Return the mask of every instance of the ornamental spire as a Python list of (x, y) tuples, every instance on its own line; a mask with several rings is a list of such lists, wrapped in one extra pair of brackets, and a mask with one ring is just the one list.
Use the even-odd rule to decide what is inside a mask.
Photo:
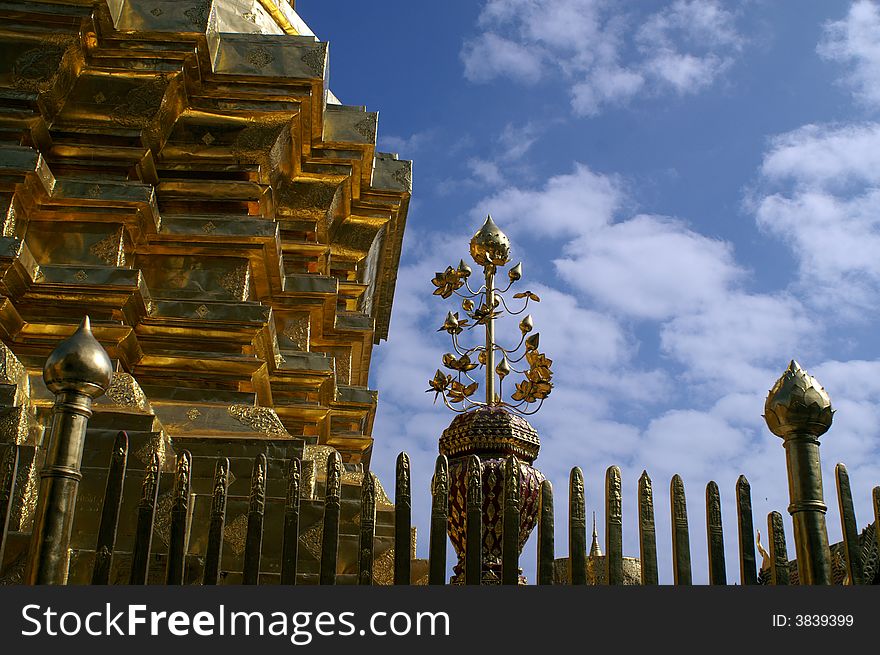
[[(456, 269), (451, 266), (436, 274), (432, 282), (435, 287), (434, 294), (446, 299), (455, 295), (461, 298), (461, 312), (449, 312), (438, 331), (446, 331), (450, 336), (454, 352), (444, 354), (442, 361), (444, 367), (456, 373), (452, 375), (438, 369), (429, 384), (436, 398), (442, 396), (444, 403), (453, 411), (464, 412), (475, 407), (504, 407), (523, 415), (535, 413), (552, 390), (552, 361), (539, 351), (539, 334), (530, 332), (535, 328), (530, 314), (519, 321), (521, 337), (516, 347), (507, 349), (498, 344), (495, 335), (495, 320), (504, 314), (517, 315), (524, 313), (530, 302), (540, 302), (540, 298), (531, 291), (515, 292), (511, 298), (524, 301), (516, 312), (510, 309), (504, 295), (522, 278), (522, 264), (518, 263), (508, 271), (508, 284), (503, 290), (495, 287), (498, 268), (510, 263), (510, 241), (489, 216), (470, 242), (470, 252), (474, 262), (483, 267), (485, 283), (474, 291), (468, 280), (473, 271), (462, 259)], [(484, 343), (468, 348), (460, 343), (461, 333), (481, 325), (486, 333)], [(481, 384), (469, 373), (482, 366), (485, 372), (484, 392), (485, 402), (472, 399)], [(504, 399), (503, 386), (505, 378), (513, 373), (522, 375), (508, 401)], [(535, 409), (529, 410), (533, 403), (539, 403)]]

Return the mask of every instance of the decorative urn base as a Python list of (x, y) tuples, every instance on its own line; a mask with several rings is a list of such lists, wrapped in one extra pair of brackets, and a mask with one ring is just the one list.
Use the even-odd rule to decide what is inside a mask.
[[(500, 584), (501, 574), (503, 496), (505, 459), (512, 454), (518, 458), (520, 471), (520, 507), (519, 546), (520, 553), (537, 521), (541, 482), (545, 479), (542, 473), (531, 466), (539, 451), (540, 443), (537, 433), (524, 418), (497, 407), (481, 407), (456, 417), (440, 438), (439, 451), (449, 459), (450, 490), (447, 531), (458, 557), (451, 583), (460, 585), (464, 580), (464, 558), (466, 538), (467, 459), (476, 454), (481, 460), (482, 504), (482, 584)], [(526, 580), (520, 577), (521, 584)]]

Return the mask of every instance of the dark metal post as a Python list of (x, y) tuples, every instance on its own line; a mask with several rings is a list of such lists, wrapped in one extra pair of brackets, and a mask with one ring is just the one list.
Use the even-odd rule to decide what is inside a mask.
[(213, 485), (212, 502), (203, 576), (203, 585), (216, 585), (219, 580), (219, 576), (222, 560), (222, 550), (224, 534), (230, 462), (226, 457), (218, 459), (216, 464)]
[(395, 515), (394, 539), (395, 544), (394, 561), (394, 585), (409, 585), (411, 580), (411, 479), (409, 455), (402, 451), (398, 456), (396, 464)]
[(745, 475), (740, 475), (736, 484), (737, 510), (741, 580), (741, 585), (753, 585), (757, 584), (754, 528), (750, 489), (750, 485)]
[(553, 568), (555, 556), (554, 549), (554, 526), (553, 495), (552, 486), (549, 480), (544, 480), (541, 484), (539, 506), (539, 512), (537, 554), (537, 584), (542, 585), (553, 585)]
[(727, 585), (726, 572), (720, 494), (717, 483), (710, 481), (707, 486), (706, 493), (706, 507), (709, 579), (711, 585)]
[(587, 585), (587, 548), (586, 525), (586, 512), (584, 492), (584, 480), (582, 470), (578, 467), (574, 467), (570, 473), (569, 496), (569, 581), (571, 585)]
[(242, 579), (242, 585), (258, 585), (263, 537), (263, 525), (265, 509), (267, 469), (267, 460), (265, 454), (260, 454), (256, 459), (252, 471), (246, 539)]
[(606, 580), (608, 585), (623, 585), (622, 517), (622, 511), (621, 472), (618, 466), (612, 466), (607, 469), (605, 482), (606, 522)]
[(300, 501), (300, 494), (302, 475), (302, 462), (299, 458), (295, 458), (290, 461), (288, 476), (288, 483), (285, 507), (282, 550), (281, 575), (281, 584), (290, 585), (295, 585), (296, 581), (299, 535)]
[(472, 454), (467, 460), (466, 497), (466, 530), (465, 553), (465, 585), (481, 585), (483, 558), (482, 533), (483, 524), (482, 519), (482, 467), (478, 456)]
[(639, 481), (638, 489), (639, 499), (639, 522), (640, 544), (641, 576), (642, 585), (658, 585), (658, 568), (656, 542), (656, 533), (654, 511), (652, 481), (644, 469)]
[(46, 463), (40, 474), (40, 487), (25, 574), (26, 584), (66, 584), (68, 569), (68, 554), (78, 487), (82, 475), (80, 471), (87, 423), (92, 414), (91, 407), (93, 399), (103, 394), (111, 381), (112, 365), (106, 352), (92, 334), (89, 320), (86, 316), (73, 335), (61, 342), (49, 356), (44, 366), (43, 375), (47, 387), (55, 396), (52, 420), (48, 433)]
[(828, 395), (815, 378), (807, 374), (793, 359), (789, 367), (767, 395), (764, 418), (770, 430), (784, 440), (790, 499), (788, 510), (793, 519), (795, 545), (799, 571), (799, 583), (805, 585), (831, 585), (831, 558), (828, 540), (825, 515), (827, 508), (824, 502), (818, 437), (825, 433), (831, 425), (833, 412)]
[(142, 496), (138, 505), (135, 538), (131, 556), (130, 585), (142, 585), (147, 583), (151, 548), (160, 478), (160, 458), (158, 452), (153, 451), (146, 466), (142, 486)]
[(874, 514), (875, 538), (877, 545), (878, 552), (880, 552), (880, 486), (875, 486), (872, 491), (872, 497)]
[(374, 544), (376, 519), (376, 480), (371, 472), (365, 472), (362, 484), (362, 500), (360, 522), (358, 581), (358, 585), (373, 585)]
[(782, 516), (779, 512), (773, 511), (768, 516), (768, 532), (770, 549), (771, 581), (773, 585), (789, 585), (790, 581), (789, 565), (783, 525)]
[(187, 522), (191, 482), (191, 454), (185, 450), (178, 455), (176, 467), (174, 495), (170, 512), (170, 532), (166, 573), (166, 585), (182, 585), (184, 580), (185, 557), (187, 537)]
[(519, 568), (518, 564), (520, 529), (520, 467), (519, 462), (515, 456), (511, 455), (506, 458), (504, 469), (504, 480), (502, 528), (502, 585), (517, 585), (519, 581)]
[(321, 558), (319, 584), (324, 585), (335, 585), (338, 556), (339, 528), (341, 505), (341, 486), (342, 464), (341, 457), (337, 451), (333, 451), (328, 457), (326, 469), (326, 485), (324, 509)]
[(862, 554), (853, 502), (850, 482), (847, 469), (843, 463), (837, 463), (835, 473), (841, 522), (844, 541), (848, 574), (852, 585), (864, 585), (862, 559)]
[(439, 455), (436, 460), (435, 471), (432, 482), (432, 501), (429, 554), (429, 585), (444, 585), (446, 576), (446, 563), (447, 529), (449, 497), (449, 482), (448, 461), (445, 455)]
[(128, 451), (128, 437), (124, 431), (120, 431), (115, 440), (112, 452), (95, 552), (95, 561), (91, 584), (96, 585), (104, 585), (109, 584), (113, 552), (115, 545), (125, 477)]
[(671, 480), (671, 488), (672, 536), (674, 585), (692, 585), (692, 577), (689, 542), (689, 532), (685, 491), (682, 478), (676, 473)]

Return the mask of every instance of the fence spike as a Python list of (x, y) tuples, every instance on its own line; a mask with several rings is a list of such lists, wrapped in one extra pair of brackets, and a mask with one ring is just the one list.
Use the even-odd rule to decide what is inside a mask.
[(482, 535), (482, 507), (483, 503), (482, 492), (482, 466), (478, 456), (472, 454), (467, 461), (467, 482), (466, 513), (465, 570), (465, 585), (477, 585), (481, 584), (483, 560)]
[(147, 581), (151, 548), (160, 478), (160, 458), (158, 452), (153, 450), (146, 466), (142, 486), (141, 498), (138, 504), (136, 529), (134, 543), (132, 551), (129, 585), (144, 585)]
[(125, 477), (129, 444), (127, 434), (121, 430), (117, 435), (113, 446), (107, 479), (95, 551), (95, 560), (91, 584), (96, 585), (109, 585), (113, 553), (115, 545)]
[(10, 517), (14, 500), (15, 482), (18, 470), (19, 454), (19, 447), (15, 444), (9, 444), (0, 451), (0, 565), (2, 565), (8, 531)]
[[(874, 514), (874, 532), (877, 545), (878, 553), (880, 553), (880, 486), (875, 486), (872, 491), (872, 495)], [(878, 575), (876, 568), (875, 570), (875, 580)]]
[(519, 585), (519, 549), (520, 527), (520, 483), (521, 474), (519, 461), (513, 454), (506, 458), (504, 466), (504, 490), (502, 524), (502, 585)]
[(774, 511), (768, 514), (768, 539), (770, 547), (770, 561), (771, 585), (790, 585), (790, 572), (782, 516), (780, 512)]
[(711, 481), (707, 484), (706, 493), (706, 513), (709, 574), (709, 581), (711, 585), (727, 585), (726, 570), (720, 493), (717, 483)]
[(281, 585), (296, 585), (296, 580), (299, 537), (300, 503), (302, 480), (302, 461), (298, 458), (292, 458), (289, 463), (287, 492), (285, 504), (282, 550), (281, 573)]
[(537, 585), (554, 585), (554, 562), (555, 556), (553, 494), (552, 485), (549, 480), (542, 480), (540, 489), (538, 529), (537, 542)]
[(741, 585), (756, 585), (758, 581), (757, 577), (753, 515), (752, 510), (750, 484), (744, 475), (740, 475), (736, 484), (738, 539), (739, 547)]
[(622, 511), (621, 472), (618, 466), (610, 466), (606, 472), (605, 484), (606, 552), (605, 556), (606, 574), (607, 585), (622, 585), (624, 581), (622, 541)]
[(411, 483), (410, 460), (407, 453), (401, 452), (398, 456), (396, 464), (395, 511), (394, 548), (394, 585), (409, 585), (411, 581), (411, 541), (412, 537), (411, 520)]
[(376, 483), (375, 476), (369, 471), (364, 474), (362, 485), (359, 547), (358, 584), (363, 585), (373, 585), (374, 542), (376, 521)]
[(690, 557), (689, 534), (685, 491), (681, 475), (675, 474), (672, 479), (671, 486), (672, 532), (673, 560), (673, 576), (675, 585), (692, 585), (691, 561)]
[(429, 585), (444, 585), (446, 576), (447, 525), (448, 519), (449, 493), (449, 480), (448, 461), (445, 455), (438, 455), (431, 487), (432, 495), (432, 501), (430, 533), (429, 568)]
[(182, 585), (184, 580), (185, 556), (188, 535), (187, 530), (187, 522), (191, 483), (191, 454), (185, 450), (178, 455), (176, 466), (174, 495), (170, 512), (170, 534), (167, 561), (166, 578), (166, 585)]
[(222, 559), (222, 549), (223, 545), (230, 465), (228, 457), (217, 459), (213, 481), (212, 503), (209, 524), (203, 576), (203, 585), (216, 585), (219, 580), (219, 576)]
[(260, 572), (266, 493), (266, 485), (268, 472), (266, 455), (261, 453), (255, 460), (252, 471), (247, 522), (247, 528), (242, 576), (242, 585), (258, 585)]
[(575, 467), (570, 471), (569, 492), (569, 580), (571, 585), (587, 585), (587, 548), (586, 525), (586, 511), (584, 493), (584, 480), (582, 471), (579, 467)]
[(864, 585), (863, 568), (861, 550), (857, 524), (852, 497), (850, 481), (846, 466), (842, 463), (837, 463), (835, 470), (835, 474), (840, 514), (846, 559), (847, 571), (852, 585)]
[(341, 490), (342, 460), (340, 454), (334, 450), (328, 457), (326, 468), (326, 486), (324, 506), (323, 529), (319, 583), (323, 585), (335, 585), (338, 554), (339, 530), (339, 525), (341, 505)]
[(641, 580), (642, 585), (658, 585), (658, 570), (654, 510), (652, 481), (645, 469), (639, 478), (638, 491)]

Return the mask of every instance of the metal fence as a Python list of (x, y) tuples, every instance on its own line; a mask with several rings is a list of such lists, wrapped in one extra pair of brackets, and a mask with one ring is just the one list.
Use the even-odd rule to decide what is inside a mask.
[[(756, 561), (755, 529), (749, 481), (740, 475), (736, 488), (740, 585), (793, 583), (781, 513), (768, 514), (769, 567), (761, 572)], [(109, 467), (91, 584), (109, 583), (128, 457), (128, 436), (121, 431), (115, 442)], [(170, 539), (167, 552), (165, 584), (182, 585), (189, 535), (191, 455), (185, 450), (177, 456), (170, 513)], [(484, 483), (479, 457), (471, 456), (468, 463), (463, 584), (484, 584)], [(146, 584), (156, 521), (160, 476), (159, 454), (154, 453), (143, 477), (128, 584)], [(506, 460), (502, 518), (500, 522), (501, 585), (520, 585), (520, 504), (518, 463), (512, 455)], [(449, 506), (449, 465), (445, 455), (438, 456), (432, 485), (428, 585), (447, 584), (447, 530)], [(343, 460), (337, 452), (328, 457), (321, 548), (319, 584), (336, 584)], [(583, 475), (578, 467), (571, 470), (568, 494), (569, 514), (566, 582), (573, 585), (588, 584), (588, 544)], [(861, 545), (846, 467), (840, 463), (836, 469), (837, 490), (843, 529), (846, 575), (850, 584), (869, 584), (876, 574), (876, 562), (871, 562), (872, 571), (865, 571), (867, 549)], [(248, 509), (242, 584), (258, 584), (263, 537), (267, 466), (265, 456), (254, 460)], [(230, 460), (220, 457), (215, 470), (208, 537), (203, 556), (202, 585), (216, 584), (220, 581)], [(398, 459), (395, 495), (394, 584), (411, 584), (410, 556), (411, 494), (409, 457), (403, 452)], [(605, 489), (606, 545), (603, 581), (610, 585), (624, 584), (620, 469), (614, 465), (607, 470)], [(296, 458), (289, 462), (282, 543), (265, 545), (281, 551), (281, 584), (295, 584), (298, 555), (302, 462)], [(671, 479), (672, 567), (675, 585), (689, 585), (693, 581), (687, 504), (683, 480), (677, 475)], [(640, 554), (640, 584), (658, 585), (658, 566), (652, 481), (645, 471), (638, 483), (638, 515)], [(554, 493), (549, 481), (541, 482), (537, 527), (537, 585), (558, 583), (554, 537)], [(368, 471), (362, 481), (357, 584), (374, 584), (374, 542), (376, 523), (376, 478)], [(719, 488), (714, 481), (706, 486), (706, 523), (710, 585), (730, 583), (726, 569)], [(0, 459), (0, 559), (5, 542), (16, 476), (18, 446), (5, 446)], [(831, 572), (830, 550), (808, 554)], [(880, 487), (873, 488), (875, 522), (880, 511)]]
[[(621, 472), (617, 466), (608, 467), (605, 478), (606, 552), (600, 561), (589, 553), (582, 469), (571, 469), (568, 493), (568, 558), (560, 568), (554, 544), (554, 494), (550, 483), (511, 455), (502, 460), (495, 453), (482, 459), (477, 455), (439, 456), (431, 484), (431, 509), (427, 584), (448, 584), (447, 545), (449, 537), (460, 556), (451, 581), (457, 584), (524, 584), (518, 559), (532, 528), (537, 525), (537, 584), (629, 583), (623, 551)], [(839, 463), (834, 471), (844, 542), (835, 545), (836, 560), (827, 538), (818, 439), (832, 424), (831, 402), (819, 383), (793, 362), (768, 395), (764, 416), (771, 431), (784, 441), (797, 566), (789, 562), (781, 513), (767, 515), (768, 553), (764, 553), (764, 566), (757, 566), (754, 522), (749, 481), (740, 475), (736, 490), (740, 584), (868, 584), (880, 581), (880, 487), (873, 488), (874, 523), (859, 534), (847, 468)], [(115, 548), (128, 472), (129, 436), (120, 431), (112, 448), (96, 539), (91, 584), (109, 584), (114, 556), (130, 558), (128, 584), (155, 582), (156, 559), (150, 556), (159, 518), (167, 528), (164, 583), (175, 586), (196, 581), (186, 562), (194, 554), (202, 561), (201, 584), (217, 584), (232, 571), (222, 565), (231, 459), (222, 455), (216, 459), (206, 539), (190, 542), (194, 520), (193, 457), (186, 449), (177, 454), (173, 475), (162, 476), (160, 453), (154, 449), (147, 457), (136, 512), (136, 527), (130, 551)], [(44, 380), (56, 396), (23, 579), (29, 584), (64, 584), (68, 581), (71, 536), (91, 401), (107, 388), (111, 371), (109, 358), (91, 334), (86, 318), (77, 333), (60, 344), (45, 363)], [(281, 532), (264, 530), (270, 469), (266, 455), (254, 459), (248, 500), (240, 582), (250, 585), (261, 583), (261, 554), (280, 553), (280, 584), (296, 584), (301, 527), (303, 460), (289, 459)], [(344, 466), (340, 454), (333, 450), (327, 458), (323, 501), (308, 499), (321, 505), (319, 585), (337, 584), (340, 558), (340, 528)], [(393, 529), (393, 584), (413, 584), (412, 489), (409, 455), (400, 453), (396, 466)], [(368, 470), (360, 483), (356, 582), (375, 584), (378, 482)], [(679, 586), (693, 583), (687, 502), (683, 480), (676, 474), (670, 484), (673, 583)], [(638, 483), (639, 584), (659, 584), (653, 484), (646, 471)], [(709, 584), (727, 584), (721, 502), (718, 484), (710, 481), (705, 489)], [(19, 445), (7, 445), (0, 449), (0, 565), (10, 534), (9, 525), (18, 482)], [(158, 510), (162, 482), (170, 502)]]

